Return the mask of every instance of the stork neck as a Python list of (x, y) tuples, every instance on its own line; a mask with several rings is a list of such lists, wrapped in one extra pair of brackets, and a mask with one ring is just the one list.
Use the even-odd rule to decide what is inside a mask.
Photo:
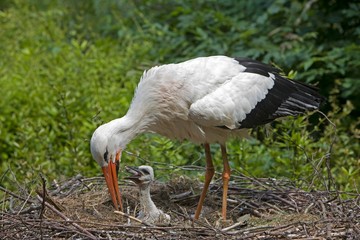
[(140, 200), (141, 208), (145, 213), (149, 213), (152, 212), (157, 209), (154, 203), (151, 198), (150, 193), (150, 185), (140, 185)]
[(118, 144), (120, 148), (124, 149), (129, 142), (139, 134), (145, 131), (144, 123), (140, 119), (132, 117), (128, 115), (125, 115), (124, 117), (113, 120), (112, 121), (108, 123), (111, 133), (112, 139), (109, 141)]

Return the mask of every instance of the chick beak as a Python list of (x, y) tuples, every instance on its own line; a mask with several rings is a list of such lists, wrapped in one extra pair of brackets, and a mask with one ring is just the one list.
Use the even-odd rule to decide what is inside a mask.
[(102, 169), (109, 192), (114, 206), (116, 210), (120, 210), (121, 211), (123, 210), (121, 196), (118, 184), (118, 171), (120, 163), (121, 151), (118, 151), (116, 155), (115, 162), (114, 162), (110, 160), (108, 165), (104, 167), (102, 167)]
[(129, 166), (125, 166), (125, 168), (127, 172), (133, 174), (130, 176), (124, 178), (132, 181), (137, 184), (141, 183), (141, 182), (140, 178), (144, 175), (143, 174), (138, 167)]

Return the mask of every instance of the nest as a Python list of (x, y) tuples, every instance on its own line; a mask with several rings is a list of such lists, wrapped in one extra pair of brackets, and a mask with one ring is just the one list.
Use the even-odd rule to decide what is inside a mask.
[(360, 195), (341, 192), (341, 199), (338, 192), (320, 191), (307, 192), (297, 188), (289, 181), (282, 180), (251, 178), (243, 175), (233, 176), (229, 185), (228, 204), (228, 221), (222, 221), (220, 213), (221, 209), (222, 189), (221, 178), (211, 184), (204, 205), (202, 213), (199, 220), (193, 221), (192, 216), (196, 208), (202, 186), (201, 182), (182, 176), (175, 177), (170, 181), (165, 183), (155, 182), (152, 186), (151, 192), (153, 200), (158, 207), (171, 216), (171, 225), (151, 225), (136, 219), (136, 213), (139, 208), (138, 197), (138, 188), (130, 182), (120, 182), (124, 208), (124, 212), (116, 212), (113, 208), (103, 177), (86, 178), (79, 175), (62, 182), (53, 181), (50, 187), (46, 187), (45, 180), (35, 193), (29, 194), (27, 190), (19, 189), (16, 193), (0, 187), (5, 194), (2, 203), (0, 225), (0, 239), (7, 239), (191, 239), (329, 239), (356, 239), (360, 234)]

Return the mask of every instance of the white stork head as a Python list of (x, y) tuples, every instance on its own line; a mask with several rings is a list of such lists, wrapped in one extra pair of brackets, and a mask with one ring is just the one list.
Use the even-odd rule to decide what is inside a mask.
[(129, 122), (126, 117), (116, 119), (100, 126), (94, 132), (90, 142), (91, 152), (93, 157), (101, 167), (106, 181), (107, 186), (109, 190), (112, 201), (116, 209), (122, 209), (121, 197), (118, 185), (118, 172), (120, 164), (122, 150), (124, 150), (127, 144), (136, 134), (133, 130), (133, 128), (129, 127)]

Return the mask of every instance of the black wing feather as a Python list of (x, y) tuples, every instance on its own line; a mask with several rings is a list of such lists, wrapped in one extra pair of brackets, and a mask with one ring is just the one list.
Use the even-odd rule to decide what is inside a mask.
[(269, 89), (267, 94), (264, 99), (257, 103), (255, 107), (247, 114), (245, 119), (239, 122), (241, 128), (251, 128), (268, 123), (280, 117), (289, 116), (295, 116), (313, 110), (318, 109), (323, 99), (323, 97), (317, 92), (317, 88), (307, 84), (300, 82), (288, 79), (285, 77), (280, 75), (280, 70), (276, 68), (258, 61), (247, 58), (235, 58), (240, 64), (246, 67), (245, 72), (257, 74), (264, 76), (269, 77), (271, 72), (275, 76), (273, 88)]

